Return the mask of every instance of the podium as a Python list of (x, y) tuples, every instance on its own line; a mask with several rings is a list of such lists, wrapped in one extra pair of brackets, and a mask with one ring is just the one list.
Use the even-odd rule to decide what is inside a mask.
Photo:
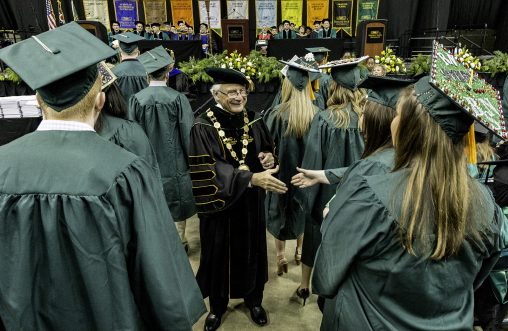
[(387, 20), (366, 20), (359, 23), (358, 26), (356, 41), (357, 49), (357, 56), (362, 56), (367, 55), (372, 56), (379, 55), (384, 50), (385, 46), (386, 34), (386, 30)]
[(235, 49), (244, 56), (246, 56), (250, 53), (249, 42), (249, 20), (243, 19), (222, 19), (223, 44), (223, 48), (232, 53)]

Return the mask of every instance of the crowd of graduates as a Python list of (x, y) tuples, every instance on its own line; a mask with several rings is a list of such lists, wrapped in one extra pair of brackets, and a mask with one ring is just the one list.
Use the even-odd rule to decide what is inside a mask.
[[(293, 294), (304, 304), (313, 292), (323, 313), (321, 330), (472, 330), (475, 312), (482, 325), (496, 324), (500, 314), (484, 314), (485, 309), (494, 306), (490, 287), (474, 294), (491, 275), (507, 242), (507, 220), (498, 204), (504, 207), (508, 183), (499, 180), (493, 193), (476, 179), (470, 163), (472, 126), (476, 120), (480, 155), (485, 159), (494, 158), (481, 118), (474, 118), (450, 99), (449, 92), (431, 84), (428, 76), (411, 79), (384, 76), (371, 57), (356, 58), (347, 54), (340, 60), (327, 62), (327, 48), (312, 48), (307, 55), (284, 61), (282, 86), (269, 111), (263, 114), (245, 109), (252, 81), (234, 69), (206, 68), (214, 82), (210, 91), (215, 103), (195, 117), (186, 96), (167, 86), (168, 74), (174, 67), (174, 59), (161, 45), (140, 55), (137, 43), (145, 39), (181, 38), (190, 35), (184, 21), (175, 32), (152, 24), (151, 31), (140, 21), (135, 32), (111, 32), (115, 51), (73, 23), (0, 50), (0, 59), (18, 73), (36, 93), (45, 118), (36, 131), (0, 148), (0, 236), (0, 329), (61, 330), (189, 330), (206, 311), (203, 299), (208, 297), (210, 309), (203, 328), (208, 331), (220, 328), (229, 298), (243, 298), (253, 322), (260, 326), (270, 323), (263, 304), (263, 291), (271, 269), (283, 278), (288, 271), (287, 240), (297, 240), (296, 252), (290, 252), (301, 269), (300, 284)], [(201, 257), (196, 277), (185, 254), (188, 244), (185, 235), (186, 221), (197, 212), (200, 222)], [(268, 267), (266, 231), (274, 237), (277, 264)], [(316, 23), (314, 38), (336, 37), (325, 19), (321, 30)], [(275, 35), (284, 39), (298, 36), (287, 20)], [(120, 63), (112, 68), (101, 62), (119, 52)], [(277, 319), (277, 311), (271, 311), (270, 319)]]

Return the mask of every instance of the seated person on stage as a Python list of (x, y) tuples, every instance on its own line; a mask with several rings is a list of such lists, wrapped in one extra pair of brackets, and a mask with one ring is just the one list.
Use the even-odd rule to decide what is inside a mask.
[(291, 22), (290, 24), (290, 28), (291, 30), (296, 32), (296, 28), (295, 24)]
[(305, 25), (301, 25), (300, 27), (299, 25), (298, 32), (296, 34), (297, 39), (305, 39), (309, 38), (309, 35), (306, 34), (306, 29)]
[(271, 39), (277, 39), (278, 35), (278, 30), (276, 26), (272, 26), (270, 29), (271, 37)]
[(318, 38), (321, 39), (336, 38), (336, 32), (335, 30), (331, 28), (330, 20), (327, 18), (322, 20), (322, 26), (323, 28), (320, 32)]
[(36, 130), (0, 148), (0, 253), (0, 330), (168, 330), (191, 330), (193, 325), (206, 311), (203, 299), (165, 202), (158, 174), (145, 160), (100, 137), (92, 128), (105, 102), (98, 62), (114, 55), (114, 51), (74, 21), (0, 50), (0, 59), (8, 65), (35, 91), (45, 118)]
[(188, 26), (188, 30), (187, 32), (188, 36), (188, 40), (193, 40), (195, 39), (194, 28), (192, 26)]
[(169, 39), (171, 39), (171, 25), (170, 23), (166, 21), (161, 24), (161, 31), (167, 35), (168, 35)]
[(288, 20), (284, 20), (283, 23), (283, 28), (281, 32), (279, 32), (277, 39), (296, 39), (296, 33), (292, 30), (290, 28), (290, 23)]
[(122, 32), (120, 29), (120, 26), (118, 21), (112, 21), (111, 24), (111, 30), (112, 31), (108, 32), (108, 42), (111, 47), (113, 47), (113, 40), (114, 42), (113, 36)]
[(146, 24), (145, 27), (145, 39), (149, 40), (153, 39), (153, 35), (151, 27), (149, 24)]
[(145, 37), (145, 33), (144, 29), (145, 25), (144, 22), (140, 21), (136, 21), (135, 24), (135, 30), (132, 32), (135, 34), (146, 39)]
[(271, 35), (268, 31), (268, 29), (265, 23), (264, 25), (263, 23), (261, 31), (258, 35), (258, 40), (269, 40), (271, 37)]
[(153, 40), (168, 40), (170, 39), (168, 35), (160, 30), (160, 23), (152, 23), (151, 27), (152, 27)]
[(137, 42), (144, 39), (130, 32), (119, 34), (114, 37), (119, 41), (120, 55), (121, 63), (114, 67), (111, 71), (118, 77), (117, 82), (119, 87), (122, 92), (125, 102), (128, 103), (130, 97), (141, 90), (147, 87), (148, 83), (144, 66), (136, 59), (140, 54)]
[(313, 31), (311, 27), (307, 26), (305, 28), (305, 32), (309, 39), (310, 37), (311, 39), (311, 35)]
[(321, 32), (321, 21), (316, 21), (318, 20), (314, 21), (314, 28), (310, 36), (311, 39), (319, 39), (319, 36)]

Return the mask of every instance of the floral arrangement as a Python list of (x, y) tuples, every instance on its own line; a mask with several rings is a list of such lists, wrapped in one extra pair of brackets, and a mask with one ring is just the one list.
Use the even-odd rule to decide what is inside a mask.
[(4, 72), (0, 72), (0, 81), (10, 81), (17, 85), (18, 83), (19, 85), (22, 81), (20, 77), (11, 69), (10, 68), (6, 68)]
[(504, 53), (498, 50), (494, 51), (494, 56), (490, 58), (483, 61), (482, 69), (486, 72), (490, 73), (492, 77), (499, 73), (508, 73), (508, 53)]
[(410, 65), (409, 72), (410, 75), (414, 76), (418, 76), (424, 74), (428, 74), (430, 71), (431, 61), (431, 57), (427, 55), (419, 54), (416, 56), (418, 57), (412, 58)]
[(481, 66), (481, 63), (479, 59), (471, 54), (468, 50), (468, 49), (464, 47), (465, 48), (460, 48), (455, 52), (454, 56), (458, 62), (463, 64), (465, 67), (469, 69), (480, 70)]
[(387, 74), (405, 74), (407, 70), (403, 59), (398, 57), (394, 54), (393, 50), (388, 47), (383, 51), (382, 51), (380, 56), (376, 55), (374, 59), (376, 64), (380, 64), (385, 66)]
[(246, 57), (235, 51), (231, 53), (224, 51), (223, 53), (215, 54), (206, 58), (198, 60), (192, 58), (188, 61), (179, 63), (179, 69), (187, 75), (188, 75), (193, 83), (202, 82), (212, 82), (212, 79), (203, 69), (213, 67), (220, 68), (227, 68), (237, 70), (245, 74), (249, 78), (257, 81), (261, 83), (266, 83), (273, 79), (282, 77), (280, 71), (283, 66), (276, 58), (263, 56), (259, 51), (253, 51)]

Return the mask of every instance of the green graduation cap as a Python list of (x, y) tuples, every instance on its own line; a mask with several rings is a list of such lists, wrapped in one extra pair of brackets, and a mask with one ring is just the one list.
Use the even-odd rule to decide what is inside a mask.
[(346, 59), (332, 61), (324, 65), (319, 66), (320, 69), (331, 69), (331, 76), (334, 81), (340, 85), (354, 91), (358, 88), (358, 86), (362, 81), (366, 79), (368, 75), (368, 71), (358, 67), (358, 64), (366, 60), (369, 56), (365, 56), (360, 58)]
[(148, 74), (155, 72), (158, 70), (167, 68), (169, 65), (175, 62), (162, 45), (144, 53), (137, 58), (144, 66)]
[(282, 72), (287, 79), (291, 82), (294, 87), (301, 91), (308, 85), (309, 79), (311, 82), (322, 77), (318, 66), (314, 58), (310, 52), (305, 57), (301, 57), (295, 56), (289, 61), (285, 61), (281, 60), (279, 61), (287, 65), (282, 69)]
[(368, 100), (381, 104), (381, 105), (395, 109), (401, 90), (411, 84), (415, 83), (417, 79), (408, 79), (384, 76), (383, 77), (377, 76), (373, 76), (369, 75), (367, 79), (360, 83), (358, 87), (362, 88), (371, 89), (368, 93)]
[(317, 62), (321, 62), (327, 55), (330, 50), (325, 47), (313, 47), (311, 48), (306, 48), (307, 51), (312, 53), (313, 54), (315, 59)]
[(88, 93), (95, 82), (98, 74), (97, 63), (116, 54), (114, 50), (76, 23), (72, 22), (55, 29), (42, 33), (0, 50), (0, 59), (23, 79), (32, 89), (37, 91), (44, 101), (55, 111), (60, 111), (76, 104)]
[(454, 56), (438, 43), (434, 43), (430, 76), (421, 78), (415, 85), (418, 100), (424, 105), (434, 119), (454, 142), (458, 142), (468, 131), (474, 119), (479, 123), (501, 138), (506, 139), (507, 135), (499, 92), (470, 69), (465, 67), (462, 63), (458, 62)]
[(145, 38), (141, 37), (138, 35), (131, 32), (124, 32), (126, 33), (121, 33), (111, 36), (115, 39), (119, 41), (119, 45), (121, 49), (125, 52), (129, 54), (133, 52), (138, 46), (138, 42), (145, 39)]

